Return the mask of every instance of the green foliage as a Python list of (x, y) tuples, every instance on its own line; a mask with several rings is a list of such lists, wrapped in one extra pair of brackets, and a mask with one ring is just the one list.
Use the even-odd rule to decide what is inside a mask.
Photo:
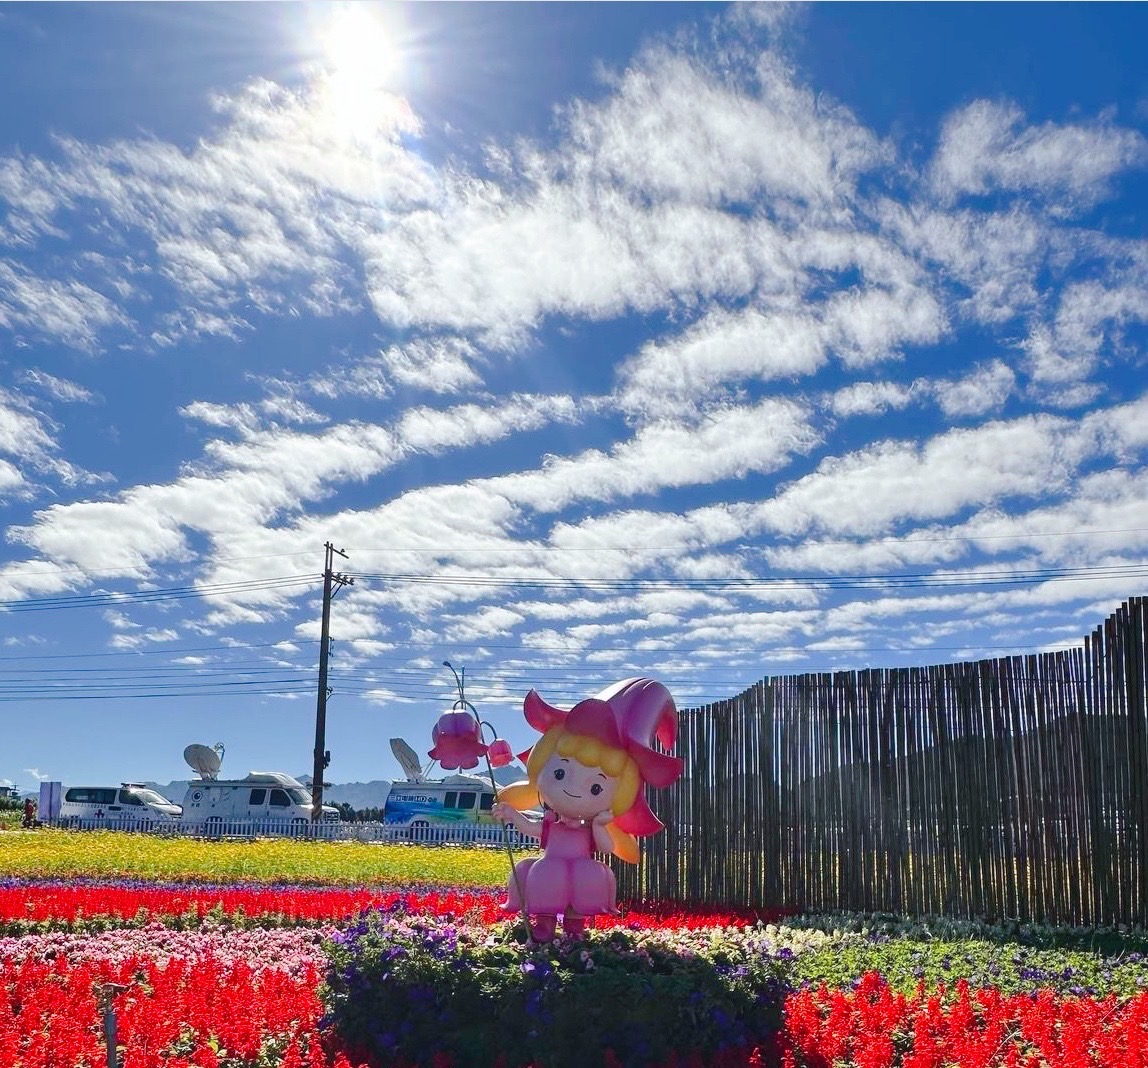
[(671, 932), (609, 929), (540, 946), (528, 941), (523, 926), (507, 922), (491, 928), (456, 923), (449, 919), (379, 911), (371, 914), (330, 945), (331, 969), (326, 992), (336, 1030), (349, 1045), (384, 1064), (398, 1058), (425, 1065), (439, 1052), (464, 1065), (492, 1065), (502, 1057), (507, 1067), (572, 1068), (603, 1062), (607, 1049), (630, 1065), (667, 1061), (676, 1050), (706, 1053), (764, 1042), (779, 1028), (784, 962), (763, 950), (764, 940), (726, 935), (723, 931)]
[(788, 917), (785, 922), (790, 929), (838, 933), (859, 933), (875, 939), (884, 937), (922, 941), (950, 941), (968, 939), (991, 942), (1004, 946), (1018, 945), (1049, 949), (1086, 950), (1107, 955), (1130, 952), (1148, 953), (1148, 931), (1142, 927), (1112, 926), (1090, 927), (1032, 924), (1009, 920), (992, 923), (979, 920), (939, 917), (911, 918), (890, 913), (827, 912)]
[(881, 914), (836, 913), (788, 919), (787, 927), (827, 933), (830, 940), (812, 945), (794, 959), (790, 982), (846, 988), (867, 971), (879, 971), (894, 989), (909, 994), (922, 982), (927, 988), (942, 984), (951, 989), (957, 980), (965, 979), (974, 987), (993, 987), (1007, 994), (1050, 988), (1063, 995), (1130, 996), (1148, 987), (1148, 968), (1143, 931), (1046, 927), (943, 919), (911, 920)]

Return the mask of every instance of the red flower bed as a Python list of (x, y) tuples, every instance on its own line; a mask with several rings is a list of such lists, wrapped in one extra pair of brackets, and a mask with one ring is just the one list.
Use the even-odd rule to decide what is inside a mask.
[[(176, 958), (163, 965), (142, 956), (117, 964), (104, 960), (70, 961), (63, 954), (52, 960), (0, 961), (0, 1064), (7, 1068), (95, 1068), (107, 1062), (98, 995), (100, 984), (117, 983), (126, 988), (113, 996), (121, 1068), (218, 1068), (225, 1063), (275, 1064), (282, 1068), (352, 1068), (353, 1062), (321, 1028), (324, 1007), (318, 995), (322, 972), (312, 965), (293, 974), (277, 968), (255, 969), (241, 962), (212, 960), (189, 962)], [(661, 1068), (753, 1068), (763, 1063), (758, 1053), (732, 1050), (708, 1060), (686, 1054)], [(434, 1061), (436, 1068), (452, 1068), (450, 1059), (439, 1054)], [(610, 1068), (623, 1068), (607, 1051), (603, 1063)]]
[(1050, 990), (1033, 995), (1005, 996), (992, 988), (972, 991), (962, 980), (947, 999), (944, 990), (907, 997), (893, 992), (878, 974), (864, 975), (855, 991), (808, 990), (791, 994), (785, 1002), (785, 1068), (835, 1068), (838, 1064), (865, 1068), (1097, 1068), (1148, 1068), (1148, 992), (1120, 1004), (1114, 995), (1106, 998), (1057, 998)]
[(0, 1063), (7, 1068), (67, 1068), (106, 1064), (96, 984), (115, 982), (128, 988), (114, 997), (122, 1068), (216, 1068), (229, 1057), (255, 1063), (263, 1052), (273, 1051), (283, 1068), (351, 1068), (344, 1055), (325, 1052), (319, 1040), (319, 1021), (324, 1008), (316, 992), (322, 975), (314, 967), (298, 977), (277, 969), (254, 970), (241, 963), (171, 961), (164, 967), (142, 958), (117, 966), (103, 960), (72, 964), (64, 957), (51, 961), (0, 962)]
[[(117, 965), (104, 960), (73, 963), (63, 957), (53, 960), (0, 961), (0, 1063), (7, 1068), (68, 1068), (106, 1063), (97, 995), (98, 983), (118, 983), (128, 988), (113, 998), (123, 1068), (217, 1068), (228, 1059), (279, 1064), (281, 1068), (351, 1068), (351, 1061), (322, 1034), (319, 968), (310, 967), (295, 975), (273, 968), (258, 970), (237, 962), (171, 960), (165, 967), (142, 957)], [(786, 1002), (781, 1064), (790, 1068), (1148, 1068), (1148, 992), (1120, 1004), (1114, 998), (1057, 998), (1050, 994), (1006, 997), (991, 989), (972, 991), (961, 982), (947, 999), (943, 991), (906, 997), (892, 992), (878, 975), (868, 974), (854, 991), (807, 990), (790, 995)], [(686, 1052), (662, 1068), (752, 1068), (776, 1063), (775, 1056), (758, 1050), (730, 1050), (705, 1060)], [(436, 1068), (452, 1068), (448, 1059), (439, 1056)]]
[[(192, 884), (145, 884), (27, 882), (0, 885), (0, 923), (55, 921), (69, 923), (98, 916), (131, 921), (143, 913), (154, 919), (189, 915), (200, 919), (214, 911), (251, 918), (274, 917), (290, 923), (323, 923), (349, 919), (370, 908), (393, 908), (401, 905), (411, 912), (466, 917), (469, 921), (489, 924), (508, 918), (501, 908), (505, 895), (501, 889), (408, 891), (361, 888), (276, 887), (263, 885), (199, 886)], [(620, 917), (597, 917), (596, 927), (637, 924), (645, 928), (675, 930), (751, 924), (758, 920), (776, 920), (782, 913), (664, 905), (623, 905)]]
[[(218, 1068), (225, 1063), (261, 1063), (284, 1068), (351, 1068), (352, 1062), (322, 1029), (324, 1007), (318, 996), (324, 970), (314, 961), (295, 967), (255, 967), (248, 959), (174, 957), (164, 964), (131, 949), (128, 960), (29, 957), (0, 959), (0, 1068), (97, 1068), (106, 1062), (96, 985), (111, 982), (127, 988), (114, 997), (122, 1068)], [(668, 1068), (979, 1068), (1148, 1068), (1148, 991), (1128, 999), (1056, 996), (1052, 991), (1008, 996), (992, 988), (971, 990), (967, 984), (906, 995), (894, 993), (877, 973), (869, 973), (850, 991), (806, 989), (787, 996), (778, 1050), (729, 1050), (704, 1060), (684, 1049)], [(26, 882), (0, 885), (0, 922), (75, 922), (98, 916), (134, 921), (143, 911), (152, 920), (214, 912), (299, 923), (324, 923), (355, 917), (365, 909), (403, 907), (414, 913), (447, 915), (485, 924), (502, 919), (502, 890), (403, 890), (288, 887)], [(647, 929), (679, 930), (734, 926), (778, 916), (664, 905), (625, 908), (621, 917), (599, 918), (596, 926), (632, 925)], [(453, 1068), (441, 1055), (435, 1068)]]
[(360, 888), (305, 888), (262, 886), (210, 887), (180, 884), (144, 885), (32, 883), (0, 886), (0, 923), (16, 921), (61, 921), (70, 923), (99, 915), (129, 921), (145, 911), (152, 918), (192, 915), (200, 919), (216, 909), (229, 917), (241, 913), (250, 918), (273, 916), (292, 922), (317, 923), (336, 921), (356, 916), (365, 909), (405, 904), (411, 911), (473, 916), (487, 923), (499, 917), (499, 897), (488, 891), (468, 892), (453, 890), (406, 892)]

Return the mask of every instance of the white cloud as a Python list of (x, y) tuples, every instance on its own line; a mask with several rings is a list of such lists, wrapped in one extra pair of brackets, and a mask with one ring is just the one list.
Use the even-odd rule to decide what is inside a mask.
[(495, 606), (487, 606), (469, 613), (462, 617), (445, 617), (443, 621), (444, 625), (444, 639), (448, 642), (472, 642), (502, 635), (524, 622), (526, 617), (508, 608)]
[(140, 624), (132, 620), (123, 611), (108, 610), (103, 613), (105, 619), (114, 631), (136, 630), (140, 628)]
[(0, 451), (23, 460), (37, 459), (58, 448), (56, 442), (45, 427), (42, 417), (30, 409), (21, 397), (6, 390), (0, 390)]
[(869, 535), (885, 533), (892, 524), (909, 518), (923, 520), (952, 516), (962, 509), (1004, 496), (1029, 496), (1063, 490), (1067, 479), (1055, 421), (1028, 417), (1011, 423), (996, 423), (969, 430), (955, 430), (933, 439), (921, 447), (907, 442), (884, 441), (845, 456), (825, 458), (814, 473), (789, 486), (758, 510), (762, 520), (769, 528), (792, 536), (810, 529)]
[(25, 486), (25, 480), (19, 469), (6, 460), (0, 459), (0, 493), (7, 493), (21, 489)]
[(972, 373), (956, 380), (942, 380), (933, 384), (938, 403), (947, 417), (966, 417), (983, 415), (1000, 409), (1015, 389), (1016, 377), (1012, 369), (999, 359), (975, 368)]
[(814, 473), (789, 486), (758, 510), (767, 527), (790, 535), (813, 529), (865, 535), (885, 533), (892, 524), (909, 519), (926, 520), (957, 516), (962, 509), (1003, 499), (1064, 493), (1083, 459), (1142, 447), (1145, 434), (1136, 423), (1147, 402), (1143, 399), (1134, 404), (1096, 413), (1079, 424), (1049, 416), (1027, 417), (944, 433), (919, 446), (906, 442), (882, 442), (843, 457), (825, 458)]
[[(416, 154), (401, 146), (400, 137), (417, 132), (417, 124), (404, 102), (393, 98), (379, 110), (379, 124), (370, 145), (338, 137), (320, 91), (296, 93), (268, 82), (253, 82), (236, 95), (218, 100), (223, 126), (188, 153), (156, 140), (122, 141), (96, 147), (68, 138), (58, 142), (64, 162), (51, 167), (41, 161), (10, 158), (1, 162), (0, 191), (10, 203), (9, 229), (31, 238), (51, 227), (58, 230), (85, 205), (95, 203), (115, 225), (152, 243), (160, 272), (178, 290), (177, 306), (157, 340), (190, 332), (211, 332), (234, 336), (245, 324), (231, 309), (240, 299), (256, 310), (326, 313), (354, 308), (353, 275), (337, 255), (367, 220), (379, 218), (376, 205), (384, 200), (395, 211), (436, 197), (434, 179)], [(12, 266), (0, 263), (0, 278), (14, 295), (0, 305), (0, 322), (26, 325), (80, 347), (93, 348), (97, 329), (126, 321), (109, 294), (117, 291), (122, 255), (108, 264), (97, 288), (79, 282), (50, 282), (16, 274)], [(294, 280), (290, 297), (282, 283)]]
[(1007, 558), (1023, 552), (1035, 566), (1073, 566), (1106, 554), (1138, 552), (1148, 525), (1148, 474), (1143, 471), (1110, 470), (1082, 475), (1062, 498), (1007, 512), (996, 506), (982, 509), (960, 524), (949, 525), (931, 524), (914, 528), (900, 536), (846, 540), (808, 538), (794, 544), (765, 550), (770, 566), (797, 573), (852, 574), (895, 574), (898, 568), (946, 564), (958, 566), (969, 559), (972, 550), (990, 557)]
[(71, 381), (62, 379), (37, 369), (27, 369), (21, 373), (20, 377), (23, 382), (38, 387), (56, 400), (69, 403), (95, 403), (96, 397), (91, 391)]
[(783, 466), (793, 454), (807, 452), (820, 440), (803, 405), (771, 397), (752, 407), (732, 407), (710, 411), (701, 421), (685, 424), (657, 423), (641, 428), (632, 440), (617, 445), (609, 454), (594, 449), (568, 459), (553, 457), (539, 470), (490, 479), (491, 488), (512, 500), (542, 511), (558, 511), (577, 500), (609, 501), (657, 492), (668, 487), (705, 485), (758, 472), (770, 472)]
[(397, 383), (407, 386), (421, 388), (437, 393), (456, 393), (479, 386), (482, 380), (471, 364), (478, 352), (465, 338), (446, 338), (417, 339), (404, 346), (391, 346), (380, 355), (380, 361)]
[(1148, 142), (1136, 131), (1118, 128), (1102, 120), (1091, 124), (1023, 126), (1024, 114), (1016, 105), (979, 100), (947, 119), (929, 175), (933, 189), (943, 198), (950, 199), (966, 194), (985, 194), (999, 190), (1036, 192), (1089, 204), (1106, 195), (1113, 176), (1132, 166), (1143, 164), (1148, 156)]
[(766, 314), (752, 308), (737, 314), (717, 308), (677, 337), (666, 341), (650, 342), (620, 370), (620, 400), (627, 412), (665, 416), (681, 410), (683, 405), (699, 405), (727, 384), (753, 378), (764, 381), (805, 376), (817, 370), (826, 361), (825, 340), (812, 313), (804, 310)]
[(58, 281), (35, 277), (20, 265), (0, 259), (0, 326), (14, 332), (48, 334), (80, 349), (94, 349), (101, 330), (113, 325), (124, 325), (127, 321), (124, 313), (107, 297), (79, 281)]
[[(936, 341), (947, 329), (944, 311), (929, 291), (912, 283), (893, 289), (871, 288), (838, 292), (816, 301), (794, 301), (788, 309), (775, 299), (769, 312), (754, 308), (733, 313), (718, 308), (673, 339), (647, 343), (620, 371), (620, 400), (628, 412), (661, 416), (704, 404), (705, 399), (748, 380), (765, 381), (803, 377), (817, 372), (832, 355), (850, 369), (898, 357), (901, 346)], [(866, 246), (863, 241), (839, 267), (855, 263)]]
[(225, 404), (197, 401), (183, 407), (180, 414), (187, 418), (196, 420), (208, 426), (230, 429), (246, 435), (254, 434), (261, 426), (261, 421), (253, 406), (247, 403), (233, 404)]
[(188, 474), (170, 484), (133, 487), (114, 500), (56, 504), (37, 513), (32, 524), (10, 528), (9, 537), (54, 560), (78, 566), (91, 576), (112, 575), (148, 576), (154, 563), (187, 560), (193, 557), (184, 532), (195, 530), (219, 539), (299, 510), (304, 502), (323, 495), (332, 481), (367, 477), (392, 463), (396, 452), (392, 437), (383, 429), (346, 423), (316, 436), (287, 431), (258, 432), (237, 443), (209, 442), (202, 473)]
[(108, 642), (110, 648), (120, 650), (130, 650), (142, 648), (151, 645), (168, 643), (178, 640), (181, 636), (177, 630), (170, 628), (149, 628), (139, 633), (128, 633), (121, 631), (114, 634)]
[(1058, 240), (1050, 220), (1036, 215), (1024, 205), (1012, 205), (1007, 211), (939, 210), (919, 203), (905, 204), (883, 199), (876, 207), (877, 217), (908, 253), (920, 258), (924, 265), (940, 267), (941, 277), (952, 281), (959, 310), (977, 322), (999, 325), (1040, 306), (1040, 275), (1054, 251), (1062, 257), (1074, 242)]
[(826, 300), (824, 313), (827, 344), (846, 367), (864, 367), (879, 361), (898, 357), (901, 344), (922, 344), (937, 341), (946, 331), (946, 317), (936, 298), (922, 288), (907, 288), (900, 290), (871, 289), (835, 293)]
[(393, 397), (396, 385), (442, 395), (459, 393), (481, 387), (483, 379), (473, 365), (479, 357), (479, 350), (465, 338), (455, 336), (415, 337), (402, 345), (392, 345), (380, 352), (330, 366), (306, 382), (307, 388), (316, 395), (331, 398), (353, 396), (382, 400)]
[(800, 478), (761, 504), (722, 504), (680, 514), (630, 511), (554, 526), (550, 541), (558, 550), (603, 547), (647, 547), (649, 557), (634, 548), (625, 563), (635, 566), (753, 537), (763, 529), (806, 540), (815, 530), (857, 539), (881, 536), (883, 542), (852, 547), (838, 541), (807, 549), (779, 548), (768, 554), (783, 565), (805, 564), (846, 571), (857, 561), (894, 563), (954, 558), (953, 548), (926, 536), (921, 543), (888, 541), (885, 536), (895, 524), (954, 519), (968, 508), (983, 508), (996, 502), (1064, 496), (1080, 484), (1080, 465), (1107, 456), (1128, 463), (1148, 445), (1148, 398), (1095, 413), (1078, 422), (1046, 415), (945, 432), (922, 445), (889, 441), (823, 461), (814, 473)]
[[(1129, 269), (1103, 283), (1098, 281), (1077, 282), (1066, 286), (1062, 292), (1052, 325), (1036, 324), (1024, 344), (1034, 388), (1040, 395), (1054, 398), (1068, 389), (1080, 386), (1095, 370), (1103, 355), (1117, 360), (1129, 354), (1134, 360), (1141, 350), (1136, 346), (1125, 346), (1121, 334), (1127, 325), (1148, 323), (1148, 270)], [(1091, 400), (1097, 391), (1095, 387), (1085, 392), (1084, 401)]]
[(748, 202), (762, 195), (789, 198), (801, 203), (831, 200), (851, 189), (857, 175), (882, 159), (882, 150), (873, 136), (844, 110), (827, 108), (808, 90), (795, 85), (791, 71), (772, 53), (761, 54), (752, 73), (740, 73), (734, 64), (719, 79), (712, 70), (679, 52), (654, 47), (615, 81), (612, 95), (601, 105), (579, 104), (570, 109), (570, 168), (585, 167), (601, 182), (630, 188), (644, 195), (711, 205)]
[(571, 424), (579, 419), (579, 406), (569, 397), (557, 396), (551, 397), (518, 395), (508, 397), (504, 402), (484, 407), (476, 404), (461, 405), (445, 410), (436, 410), (424, 407), (408, 409), (395, 428), (396, 436), (404, 446), (415, 450), (435, 453), (454, 448), (464, 448), (498, 440), (510, 435), (538, 429), (555, 422)]
[(914, 387), (894, 382), (855, 382), (837, 391), (828, 398), (828, 406), (835, 415), (844, 418), (857, 415), (881, 415), (891, 409), (898, 410), (904, 409), (914, 401)]

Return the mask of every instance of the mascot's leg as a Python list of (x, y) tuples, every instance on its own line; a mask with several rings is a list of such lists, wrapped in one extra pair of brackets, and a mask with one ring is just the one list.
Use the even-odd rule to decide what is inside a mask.
[(518, 862), (509, 880), (507, 890), (507, 900), (502, 907), (505, 912), (522, 912), (523, 904), (520, 892), (520, 886), (524, 890), (527, 884), (527, 879), (531, 868), (536, 862), (537, 858), (529, 858)]
[(575, 863), (572, 881), (571, 910), (575, 915), (613, 914), (617, 912), (616, 903), (616, 881), (613, 871), (601, 862), (588, 858)]
[(584, 934), (587, 924), (587, 918), (572, 912), (568, 912), (563, 915), (563, 923), (564, 931), (570, 938), (580, 938)]
[(557, 925), (557, 917), (553, 915), (539, 915), (530, 917), (529, 926), (532, 939), (537, 942), (548, 942), (552, 940), (555, 934)]

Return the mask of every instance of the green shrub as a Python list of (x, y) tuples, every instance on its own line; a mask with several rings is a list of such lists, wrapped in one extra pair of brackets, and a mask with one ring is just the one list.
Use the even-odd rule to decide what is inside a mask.
[(335, 1029), (350, 1047), (380, 1065), (402, 1060), (424, 1065), (442, 1053), (458, 1065), (495, 1065), (501, 1057), (507, 1068), (580, 1068), (603, 1061), (608, 1049), (627, 1067), (664, 1062), (674, 1054), (712, 1054), (725, 1049), (767, 1044), (780, 1025), (785, 955), (772, 956), (751, 929), (677, 932), (614, 928), (541, 946), (528, 942), (523, 925), (507, 922), (493, 927), (378, 910), (330, 944), (331, 968), (326, 993)]

